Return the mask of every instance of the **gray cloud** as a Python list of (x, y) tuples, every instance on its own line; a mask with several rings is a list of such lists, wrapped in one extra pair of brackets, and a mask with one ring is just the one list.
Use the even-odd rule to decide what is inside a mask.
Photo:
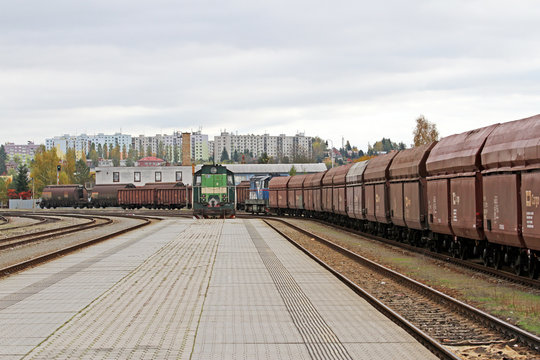
[(540, 4), (535, 1), (463, 1), (449, 2), (417, 1), (352, 2), (275, 1), (262, 4), (251, 1), (161, 1), (149, 3), (144, 1), (95, 1), (82, 3), (70, 1), (31, 1), (6, 3), (0, 15), (0, 97), (1, 142), (35, 140), (60, 134), (85, 131), (89, 133), (122, 131), (133, 134), (202, 128), (204, 132), (214, 135), (222, 129), (244, 133), (292, 133), (299, 131), (332, 139), (337, 146), (342, 136), (363, 148), (384, 136), (396, 141), (411, 142), (415, 116), (423, 114), (436, 123), (442, 134), (446, 135), (499, 121), (507, 121), (536, 114), (540, 100), (540, 39), (537, 21), (540, 15)]

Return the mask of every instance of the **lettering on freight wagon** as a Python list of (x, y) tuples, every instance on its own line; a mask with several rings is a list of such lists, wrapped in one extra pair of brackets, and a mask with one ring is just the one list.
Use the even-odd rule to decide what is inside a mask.
[(533, 206), (537, 208), (539, 206), (540, 202), (540, 196), (534, 195), (531, 190), (527, 190), (525, 191), (526, 197), (526, 207), (531, 207)]
[(454, 192), (452, 192), (452, 201), (453, 205), (459, 205), (460, 201), (460, 197)]
[(526, 214), (526, 227), (532, 229), (534, 229), (534, 212), (531, 212), (527, 211)]

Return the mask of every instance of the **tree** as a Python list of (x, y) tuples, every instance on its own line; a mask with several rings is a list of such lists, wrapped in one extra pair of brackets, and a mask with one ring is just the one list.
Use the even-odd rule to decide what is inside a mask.
[(75, 183), (83, 185), (92, 180), (92, 176), (90, 174), (90, 170), (85, 161), (81, 159), (76, 162), (76, 167), (75, 165), (76, 170), (75, 175)]
[(268, 164), (270, 160), (270, 159), (265, 151), (258, 159), (258, 163), (261, 164)]
[(153, 146), (149, 145), (148, 144), (146, 152), (146, 156), (148, 156), (148, 157), (153, 155), (152, 151), (152, 147)]
[(100, 144), (98, 144), (97, 149), (97, 153), (99, 158), (103, 158), (104, 157), (103, 154), (103, 146)]
[(127, 158), (127, 149), (125, 143), (122, 147), (122, 150), (121, 159), (124, 160)]
[(322, 162), (325, 157), (325, 153), (327, 152), (327, 147), (326, 142), (319, 137), (314, 137), (312, 142), (313, 160), (318, 163)]
[(227, 161), (229, 160), (229, 156), (227, 151), (226, 148), (223, 148), (223, 149), (220, 160), (222, 162)]
[(47, 151), (43, 145), (36, 152), (31, 169), (31, 176), (34, 180), (35, 190), (36, 194), (41, 194), (42, 189), (47, 185), (56, 184), (57, 166), (59, 163), (59, 158), (56, 152), (56, 148)]
[(237, 150), (235, 149), (233, 153), (232, 159), (235, 163), (239, 162), (240, 158), (240, 156)]
[(108, 145), (106, 144), (104, 144), (103, 147), (103, 157), (104, 159), (108, 159), (109, 157)]
[(116, 145), (110, 152), (110, 158), (112, 159), (113, 165), (114, 167), (120, 166), (120, 163), (121, 153), (119, 145)]
[(173, 162), (174, 164), (178, 164), (179, 162), (179, 148), (178, 146), (174, 146), (173, 149)]
[(348, 151), (352, 151), (352, 148), (350, 144), (349, 140), (346, 141), (345, 150)]
[(28, 182), (29, 184), (28, 173), (28, 169), (25, 164), (20, 164), (17, 169), (17, 174), (13, 182), (13, 184), (14, 188), (17, 193), (27, 192), (29, 189)]
[(414, 140), (414, 146), (418, 146), (430, 143), (439, 139), (439, 134), (436, 127), (436, 124), (430, 122), (421, 114), (416, 120), (416, 126), (413, 132), (414, 137), (413, 142)]
[(65, 180), (61, 183), (66, 184), (71, 184), (75, 183), (76, 161), (76, 153), (74, 148), (68, 148), (65, 157), (66, 159), (62, 167), (62, 171), (65, 175)]
[(0, 148), (0, 175), (4, 175), (5, 174), (7, 169), (6, 170), (7, 153), (6, 153), (4, 145), (1, 145)]
[(289, 172), (289, 175), (292, 176), (296, 175), (297, 171), (294, 165), (292, 165)]
[(9, 198), (8, 195), (8, 189), (10, 184), (10, 180), (9, 179), (5, 180), (1, 178), (0, 179), (0, 206), (5, 203), (7, 203)]
[(91, 149), (89, 153), (88, 158), (91, 159), (92, 163), (92, 166), (95, 167), (99, 165), (99, 157), (97, 151), (94, 149), (96, 148), (91, 148)]

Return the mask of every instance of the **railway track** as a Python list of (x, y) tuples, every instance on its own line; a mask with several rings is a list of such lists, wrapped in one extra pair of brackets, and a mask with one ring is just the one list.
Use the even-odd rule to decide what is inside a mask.
[(109, 218), (92, 216), (72, 215), (64, 215), (62, 216), (85, 219), (89, 220), (84, 223), (65, 226), (57, 228), (39, 231), (0, 239), (0, 251), (17, 246), (25, 245), (33, 242), (50, 239), (50, 238), (70, 234), (75, 232), (87, 230), (93, 228), (110, 224), (114, 221)]
[(327, 222), (319, 219), (308, 219), (349, 233), (353, 233), (360, 236), (385, 243), (397, 247), (413, 252), (419, 253), (425, 256), (444, 261), (466, 268), (481, 272), (497, 278), (502, 279), (519, 284), (535, 288), (540, 289), (540, 280), (516, 275), (509, 271), (502, 269), (497, 269), (475, 262), (471, 259), (462, 259), (453, 257), (448, 254), (436, 252), (428, 249), (374, 235), (357, 230)]
[[(132, 226), (100, 236), (98, 236), (87, 241), (73, 245), (69, 245), (60, 249), (36, 256), (18, 263), (0, 268), (0, 277), (9, 275), (22, 270), (67, 254), (80, 249), (103, 241), (120, 235), (133, 230), (138, 229), (151, 223), (157, 220), (156, 218), (149, 218), (142, 216), (130, 216), (133, 218), (141, 220), (142, 222)], [(97, 225), (95, 219), (89, 223), (85, 224), (82, 224), (82, 229), (73, 228), (69, 229), (64, 228), (64, 232), (60, 235), (68, 234), (77, 231), (88, 230), (89, 226), (93, 227), (111, 224), (114, 220), (102, 217), (103, 222)], [(45, 236), (45, 238), (52, 236), (59, 236), (60, 234), (56, 233), (53, 235), (40, 235), (39, 237)], [(37, 241), (36, 239), (23, 240), (32, 242)], [(81, 227), (81, 223), (75, 226)]]
[(266, 219), (265, 222), (303, 251), (333, 273), (352, 289), (409, 332), (441, 358), (455, 359), (466, 352), (468, 357), (501, 359), (506, 358), (499, 354), (500, 349), (508, 348), (526, 358), (540, 358), (540, 338), (451, 297), (350, 251), (330, 241), (286, 221), (282, 219)]
[(17, 217), (34, 219), (38, 221), (30, 224), (26, 224), (18, 226), (11, 226), (5, 229), (7, 230), (11, 230), (40, 225), (50, 222), (54, 222), (59, 220), (59, 219), (46, 216), (31, 215), (15, 213), (4, 213), (0, 218), (0, 223), (4, 218), (4, 224), (6, 224), (10, 222), (8, 217)]

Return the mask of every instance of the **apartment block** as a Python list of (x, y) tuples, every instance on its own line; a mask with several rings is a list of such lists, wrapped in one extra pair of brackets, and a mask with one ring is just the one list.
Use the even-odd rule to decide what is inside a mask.
[(303, 133), (299, 133), (294, 136), (289, 136), (282, 134), (276, 136), (272, 136), (268, 134), (260, 135), (241, 135), (222, 132), (220, 136), (215, 136), (213, 145), (214, 151), (214, 160), (219, 161), (224, 148), (231, 157), (235, 150), (239, 153), (251, 152), (256, 157), (260, 156), (264, 153), (279, 160), (287, 157), (291, 160), (299, 156), (311, 158), (312, 154), (312, 137), (306, 137)]

